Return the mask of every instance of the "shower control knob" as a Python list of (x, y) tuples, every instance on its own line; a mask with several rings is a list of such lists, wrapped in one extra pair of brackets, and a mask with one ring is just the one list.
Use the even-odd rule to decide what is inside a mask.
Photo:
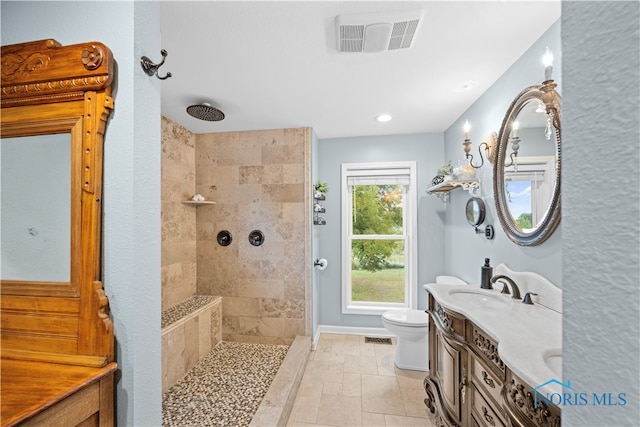
[(263, 244), (264, 240), (264, 234), (259, 230), (255, 230), (251, 231), (248, 238), (251, 245), (255, 246), (259, 246)]
[(227, 230), (222, 230), (224, 231), (220, 231), (217, 235), (217, 240), (218, 244), (222, 246), (226, 246), (230, 245), (232, 241), (232, 237), (231, 233)]

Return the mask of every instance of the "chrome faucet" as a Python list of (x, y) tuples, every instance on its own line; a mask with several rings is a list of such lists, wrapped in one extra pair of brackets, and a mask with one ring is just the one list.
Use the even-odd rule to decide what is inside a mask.
[[(492, 277), (490, 281), (493, 285), (498, 281), (503, 281), (503, 288), (501, 293), (508, 294), (512, 293), (512, 299), (521, 299), (520, 291), (517, 285), (512, 279), (505, 275), (497, 275)], [(511, 292), (509, 292), (509, 287), (506, 282), (511, 286)]]

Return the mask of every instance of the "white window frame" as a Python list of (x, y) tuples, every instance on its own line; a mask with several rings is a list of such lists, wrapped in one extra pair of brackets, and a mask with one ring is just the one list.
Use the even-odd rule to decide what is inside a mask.
[[(341, 195), (342, 273), (342, 314), (380, 315), (389, 309), (406, 307), (415, 309), (417, 305), (417, 194), (416, 164), (415, 160), (398, 162), (350, 163), (341, 164)], [(350, 188), (347, 183), (350, 176), (377, 175), (397, 175), (409, 173), (409, 185), (404, 197), (404, 237), (406, 241), (405, 260), (405, 303), (383, 303), (357, 302), (351, 301), (351, 251), (352, 229), (351, 206), (352, 201)]]
[[(556, 179), (545, 179), (545, 176), (552, 177), (555, 172), (556, 164), (556, 158), (553, 156), (530, 156), (526, 157), (520, 157), (517, 161), (517, 172), (514, 166), (505, 167), (505, 181), (531, 181), (531, 193), (532, 225), (535, 227), (543, 219), (547, 212), (553, 192), (553, 186)], [(524, 232), (529, 232), (533, 230), (525, 229)]]

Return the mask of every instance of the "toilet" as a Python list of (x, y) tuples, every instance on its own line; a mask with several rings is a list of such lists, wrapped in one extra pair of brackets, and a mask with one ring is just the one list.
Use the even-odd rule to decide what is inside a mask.
[(382, 314), (382, 323), (386, 329), (397, 337), (395, 353), (395, 364), (398, 368), (411, 370), (424, 371), (428, 371), (428, 331), (429, 319), (426, 311), (407, 308), (388, 310)]

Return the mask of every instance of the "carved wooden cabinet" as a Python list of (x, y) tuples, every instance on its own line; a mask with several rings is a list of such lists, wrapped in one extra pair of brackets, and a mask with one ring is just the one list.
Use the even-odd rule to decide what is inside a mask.
[[(2, 145), (2, 201), (0, 205), (3, 231), (0, 287), (1, 425), (87, 426), (91, 425), (110, 426), (114, 425), (114, 331), (107, 298), (101, 280), (101, 247), (103, 140), (109, 116), (114, 106), (110, 88), (115, 74), (115, 61), (108, 47), (98, 41), (65, 46), (51, 39), (5, 46), (1, 48), (1, 64), (0, 133)], [(28, 203), (36, 191), (46, 196), (52, 182), (58, 183), (59, 196), (35, 205)]]
[(512, 426), (521, 427), (559, 427), (561, 423), (559, 408), (539, 402), (534, 406), (532, 387), (516, 376), (500, 358), (498, 351), (498, 343), (479, 327), (459, 313), (444, 308), (432, 295), (428, 293), (430, 321), (429, 344), (430, 369), (424, 383), (426, 394), (425, 404), (435, 416), (437, 426), (453, 426), (496, 427)]
[(530, 426), (561, 427), (561, 411), (557, 406), (550, 404), (539, 399), (534, 403), (534, 397), (530, 390), (533, 388), (508, 369), (506, 375), (505, 387), (503, 391), (503, 396), (505, 404), (505, 409), (509, 418), (515, 426)]
[(471, 375), (471, 389), (470, 416), (478, 426), (504, 426), (508, 425), (505, 414), (501, 404), (501, 395), (503, 388), (506, 367), (498, 355), (496, 342), (489, 337), (479, 328), (470, 322), (470, 340), (469, 363)]
[(465, 409), (468, 379), (467, 374), (467, 352), (464, 339), (466, 323), (464, 317), (446, 310), (434, 300), (430, 305), (429, 348), (429, 375), (425, 380), (425, 386), (427, 393), (426, 404), (436, 416), (438, 425), (465, 425), (467, 417)]

